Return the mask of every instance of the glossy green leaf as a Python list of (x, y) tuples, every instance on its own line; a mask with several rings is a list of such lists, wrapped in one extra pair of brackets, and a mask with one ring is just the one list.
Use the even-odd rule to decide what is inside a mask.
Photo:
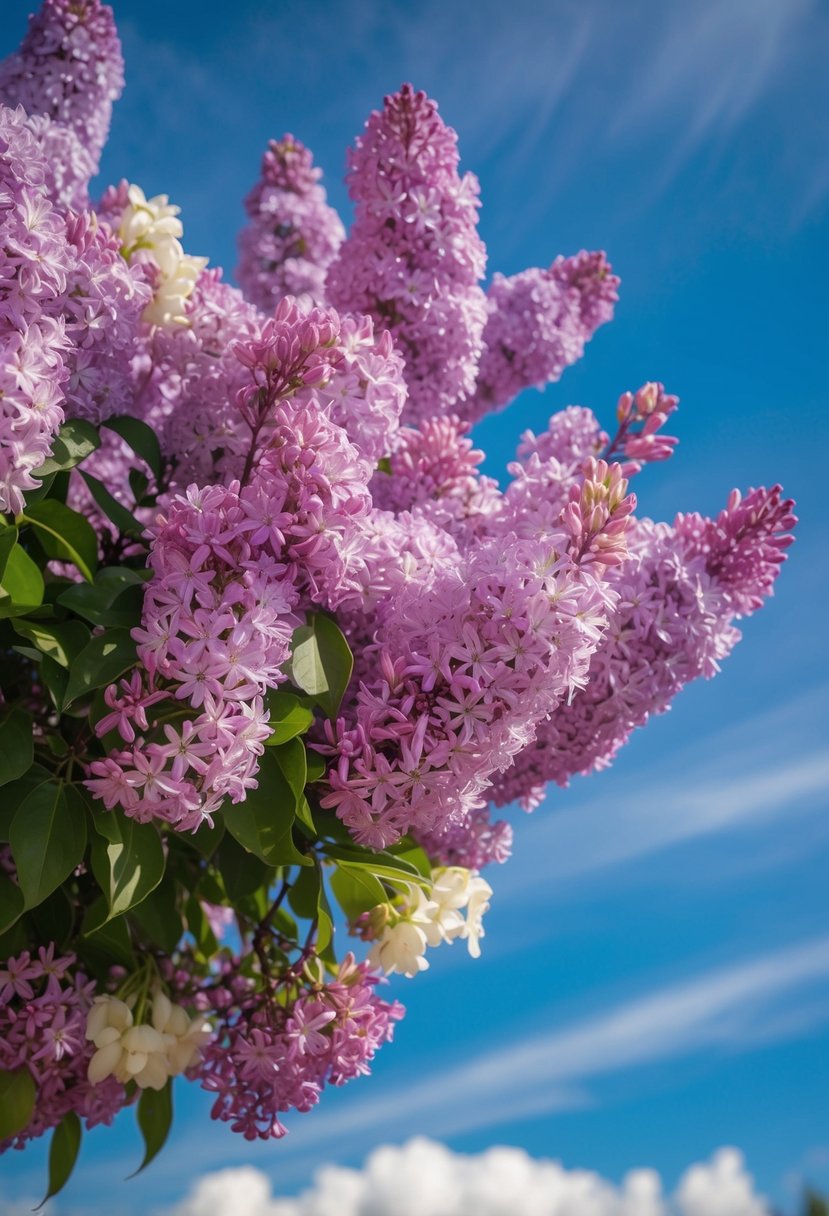
[(27, 508), (21, 519), (32, 526), (36, 530), (38, 541), (48, 557), (72, 563), (87, 580), (91, 581), (97, 562), (98, 543), (95, 531), (84, 516), (53, 499), (46, 499)]
[(100, 438), (94, 425), (82, 419), (72, 419), (63, 423), (53, 441), (51, 455), (34, 471), (33, 476), (43, 480), (55, 473), (68, 470), (79, 464), (100, 446)]
[(172, 953), (184, 933), (184, 927), (181, 914), (178, 907), (176, 884), (167, 876), (152, 892), (151, 891), (131, 913), (138, 925), (143, 937), (167, 954)]
[(107, 977), (112, 966), (119, 965), (130, 971), (136, 969), (137, 963), (127, 922), (123, 916), (107, 920), (108, 909), (106, 899), (101, 896), (88, 907), (81, 928), (81, 938), (76, 944), (76, 949), (87, 970), (91, 970), (98, 976)]
[(165, 867), (165, 857), (157, 830), (150, 824), (141, 824), (126, 815), (118, 808), (95, 815), (95, 834), (92, 839), (91, 862), (94, 875), (106, 899), (108, 909), (107, 920), (118, 916), (139, 904), (161, 882)]
[(91, 639), (71, 664), (69, 678), (63, 704), (64, 708), (95, 689), (109, 685), (136, 663), (136, 645), (127, 629), (115, 628)]
[(49, 657), (61, 667), (68, 668), (71, 662), (80, 652), (90, 639), (90, 630), (79, 621), (68, 621), (57, 624), (39, 621), (17, 620), (14, 624), (15, 631), (21, 636), (30, 640), (41, 653)]
[(74, 928), (74, 907), (64, 887), (60, 886), (41, 903), (30, 911), (28, 918), (35, 928), (41, 941), (46, 942), (54, 942), (61, 948), (67, 944)]
[(268, 694), (267, 703), (270, 715), (269, 723), (273, 733), (266, 741), (267, 746), (279, 746), (296, 737), (305, 734), (313, 722), (313, 712), (294, 695), (280, 690), (275, 690)]
[(0, 523), (0, 584), (2, 584), (7, 562), (12, 550), (17, 542), (19, 533), (16, 526), (2, 523)]
[(368, 871), (381, 878), (399, 882), (403, 881), (424, 884), (428, 881), (413, 863), (404, 858), (385, 851), (374, 852), (358, 848), (335, 844), (326, 844), (325, 851), (327, 856), (356, 868)]
[(353, 666), (353, 658), (345, 637), (331, 618), (322, 613), (309, 614), (308, 623), (294, 631), (290, 664), (290, 673), (293, 683), (313, 698), (330, 718), (335, 718), (351, 677)]
[(273, 868), (245, 848), (228, 832), (220, 844), (216, 858), (216, 862), (227, 895), (234, 904), (251, 894), (258, 888), (266, 883), (273, 874)]
[(305, 747), (299, 738), (295, 738), (275, 749), (273, 753), (281, 772), (292, 791), (295, 799), (295, 810), (303, 797), (307, 778), (307, 764)]
[(18, 807), (11, 825), (9, 842), (27, 909), (37, 906), (69, 876), (83, 858), (86, 842), (86, 821), (84, 803), (77, 791), (63, 782), (49, 779), (33, 789)]
[(24, 899), (22, 891), (4, 872), (0, 871), (0, 934), (4, 933), (17, 922), (24, 910)]
[(347, 918), (352, 921), (380, 904), (388, 901), (387, 894), (378, 878), (367, 870), (349, 866), (345, 863), (339, 863), (330, 876), (330, 884), (334, 895)]
[(118, 434), (137, 455), (146, 463), (153, 473), (157, 483), (161, 481), (162, 469), (162, 460), (159, 442), (154, 430), (140, 419), (130, 416), (120, 416), (107, 419), (102, 425)]
[(227, 831), (245, 848), (269, 865), (311, 864), (310, 859), (297, 850), (292, 837), (292, 828), (295, 816), (296, 796), (284, 776), (272, 751), (266, 751), (261, 760), (258, 775), (258, 788), (250, 791), (243, 802), (228, 806), (224, 814)]
[(38, 566), (19, 543), (13, 546), (8, 556), (0, 585), (0, 617), (19, 616), (42, 604), (44, 591), (44, 581)]
[(54, 1130), (50, 1144), (49, 1161), (49, 1180), (47, 1193), (38, 1208), (62, 1189), (71, 1176), (79, 1153), (82, 1131), (78, 1115), (73, 1111), (69, 1111)]
[(140, 537), (145, 532), (145, 526), (138, 521), (133, 514), (114, 497), (100, 480), (87, 472), (81, 471), (81, 476), (85, 482), (93, 499), (100, 509), (122, 534)]
[(163, 1147), (167, 1139), (173, 1118), (172, 1079), (160, 1090), (146, 1089), (142, 1090), (137, 1107), (137, 1122), (142, 1135), (145, 1147), (144, 1157), (140, 1166), (130, 1177), (134, 1177), (150, 1164)]
[(31, 1072), (24, 1066), (12, 1071), (0, 1072), (0, 1141), (15, 1135), (26, 1127), (30, 1121), (34, 1110), (36, 1095), (36, 1088)]
[(143, 597), (143, 580), (138, 572), (125, 567), (112, 567), (97, 571), (94, 584), (82, 583), (71, 585), (58, 596), (58, 603), (93, 624), (130, 627), (139, 623)]
[(52, 772), (41, 764), (35, 763), (27, 770), (23, 776), (5, 786), (0, 797), (0, 841), (8, 842), (12, 823), (17, 810), (27, 796), (40, 784), (52, 778)]
[(21, 778), (29, 769), (33, 762), (33, 728), (31, 716), (18, 708), (14, 708), (0, 723), (0, 786)]
[(195, 895), (191, 895), (185, 906), (185, 916), (187, 924), (187, 930), (193, 937), (197, 961), (204, 963), (210, 960), (218, 949), (218, 944), (200, 899)]

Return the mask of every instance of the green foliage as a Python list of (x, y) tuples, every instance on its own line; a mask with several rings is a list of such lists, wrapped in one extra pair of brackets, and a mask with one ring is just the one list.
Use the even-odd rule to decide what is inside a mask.
[(95, 833), (92, 840), (91, 855), (92, 870), (106, 900), (106, 920), (119, 916), (142, 902), (158, 885), (163, 877), (165, 866), (164, 851), (157, 831), (152, 824), (141, 824), (125, 815), (118, 807), (95, 817)]
[(36, 1088), (32, 1075), (26, 1066), (11, 1071), (0, 1072), (0, 1141), (15, 1135), (30, 1122), (34, 1109), (36, 1097)]
[(130, 1177), (134, 1176), (148, 1166), (165, 1144), (171, 1127), (173, 1114), (172, 1091), (172, 1080), (169, 1080), (162, 1090), (143, 1089), (137, 1107), (137, 1122), (144, 1141), (145, 1151), (141, 1165)]
[(0, 724), (0, 787), (24, 775), (33, 763), (33, 737), (31, 716), (22, 710), (14, 708)]
[(335, 718), (352, 674), (353, 657), (343, 634), (333, 620), (324, 613), (311, 613), (307, 624), (294, 631), (289, 671), (293, 683), (315, 701), (329, 718)]
[(9, 842), (26, 908), (35, 907), (56, 889), (82, 861), (86, 844), (86, 819), (83, 801), (75, 789), (61, 780), (48, 779), (39, 784), (27, 795), (18, 808), (11, 824)]
[(80, 1121), (75, 1111), (69, 1111), (54, 1130), (50, 1144), (49, 1163), (49, 1183), (47, 1192), (38, 1208), (42, 1206), (62, 1189), (72, 1174), (80, 1148), (82, 1134)]

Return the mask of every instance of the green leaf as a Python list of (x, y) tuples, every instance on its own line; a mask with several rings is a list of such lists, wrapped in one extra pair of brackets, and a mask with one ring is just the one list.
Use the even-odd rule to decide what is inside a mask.
[(161, 481), (162, 469), (162, 460), (159, 442), (155, 432), (144, 422), (132, 416), (120, 416), (107, 419), (102, 425), (118, 434), (139, 457), (144, 460), (153, 473), (157, 483)]
[(378, 878), (368, 871), (349, 866), (345, 863), (338, 863), (330, 877), (330, 884), (334, 895), (348, 920), (353, 921), (362, 914), (387, 901), (388, 897)]
[(139, 623), (143, 601), (143, 580), (138, 572), (125, 567), (117, 568), (105, 568), (97, 573), (94, 584), (82, 583), (72, 585), (58, 596), (59, 604), (94, 624), (130, 627)]
[(270, 691), (266, 699), (270, 715), (270, 724), (273, 733), (266, 741), (267, 746), (279, 746), (307, 731), (313, 722), (313, 711), (301, 702), (295, 695), (280, 690)]
[(19, 616), (42, 604), (44, 591), (44, 581), (38, 566), (19, 543), (14, 545), (8, 556), (0, 587), (0, 617)]
[(137, 963), (126, 919), (122, 917), (106, 920), (108, 910), (105, 897), (100, 896), (88, 908), (81, 927), (81, 940), (76, 943), (76, 949), (85, 965), (106, 979), (113, 965), (118, 965), (134, 972)]
[(21, 520), (30, 524), (35, 528), (41, 546), (48, 557), (71, 562), (88, 581), (92, 581), (94, 570), (97, 564), (98, 543), (95, 531), (84, 516), (53, 499), (47, 499), (27, 508), (26, 512), (20, 516)]
[(247, 850), (230, 835), (226, 834), (219, 847), (216, 862), (228, 897), (235, 904), (268, 882), (273, 872), (273, 868)]
[(19, 620), (14, 623), (15, 632), (33, 642), (41, 653), (51, 658), (61, 667), (68, 668), (72, 659), (76, 657), (90, 638), (90, 630), (79, 621), (68, 621), (55, 625), (47, 622)]
[(72, 663), (63, 704), (65, 709), (79, 698), (99, 687), (109, 685), (136, 663), (136, 645), (128, 629), (114, 628), (90, 640)]
[(145, 1147), (144, 1157), (140, 1166), (130, 1177), (134, 1177), (150, 1164), (163, 1147), (167, 1139), (173, 1119), (172, 1080), (171, 1078), (161, 1090), (143, 1089), (137, 1107), (137, 1122), (143, 1138)]
[(185, 910), (188, 931), (192, 936), (195, 942), (197, 961), (206, 964), (215, 954), (218, 949), (218, 943), (212, 930), (201, 902), (196, 895), (191, 895), (187, 902)]
[(219, 817), (212, 828), (206, 821), (194, 832), (185, 832), (176, 834), (182, 843), (196, 851), (202, 857), (208, 860), (213, 856), (224, 837), (226, 831), (224, 822)]
[(258, 775), (258, 789), (248, 791), (245, 801), (227, 807), (224, 816), (227, 831), (246, 849), (270, 866), (298, 864), (303, 865), (312, 864), (311, 859), (299, 852), (293, 842), (292, 829), (295, 816), (296, 796), (284, 776), (272, 752), (266, 751), (261, 760)]
[(44, 942), (52, 941), (61, 948), (67, 944), (74, 928), (74, 910), (73, 905), (64, 887), (58, 887), (48, 898), (30, 911), (29, 918), (37, 931), (39, 939)]
[(294, 794), (296, 809), (303, 798), (307, 775), (307, 764), (305, 747), (297, 737), (274, 750), (274, 755), (281, 772)]
[(0, 786), (19, 779), (29, 770), (33, 762), (33, 729), (31, 716), (18, 708), (13, 708), (0, 725)]
[(333, 922), (319, 867), (315, 866), (300, 872), (293, 884), (288, 896), (289, 904), (299, 917), (309, 921), (317, 919), (316, 949), (321, 955), (326, 951), (333, 937)]
[(184, 927), (178, 905), (176, 884), (168, 877), (137, 906), (131, 914), (137, 922), (144, 937), (167, 954), (172, 953), (184, 933)]
[(379, 877), (393, 881), (415, 882), (422, 885), (430, 881), (421, 874), (416, 865), (404, 858), (385, 851), (374, 852), (336, 844), (326, 843), (325, 852), (327, 856), (352, 866), (369, 871)]
[(118, 808), (95, 815), (95, 835), (92, 840), (91, 859), (93, 873), (106, 898), (108, 910), (106, 919), (117, 917), (137, 905), (158, 886), (164, 874), (165, 860), (163, 848), (157, 831), (153, 825), (138, 823)]
[(4, 524), (0, 524), (0, 582), (1, 584), (5, 571), (7, 562), (12, 550), (17, 542), (19, 533), (17, 527), (13, 525)]
[(316, 700), (329, 718), (335, 718), (351, 677), (353, 666), (353, 658), (345, 637), (331, 618), (322, 613), (309, 614), (309, 623), (294, 630), (290, 663), (290, 673), (293, 683)]
[(0, 872), (0, 934), (5, 933), (11, 926), (15, 924), (24, 911), (24, 899), (22, 891), (4, 872)]
[[(60, 709), (63, 704), (69, 677), (68, 669), (59, 665), (55, 660), (47, 656), (43, 656), (40, 665), (40, 673), (41, 679), (51, 697), (56, 709)], [(57, 736), (51, 736), (50, 739), (57, 739)]]
[(306, 784), (317, 782), (324, 776), (327, 770), (327, 766), (323, 757), (314, 751), (307, 751), (306, 759), (307, 773)]
[(27, 1067), (24, 1066), (13, 1071), (0, 1072), (0, 1141), (16, 1135), (28, 1125), (34, 1111), (36, 1096), (36, 1088), (32, 1075)]
[(39, 1210), (48, 1200), (62, 1190), (72, 1173), (79, 1153), (82, 1132), (79, 1117), (74, 1111), (68, 1111), (55, 1129), (50, 1143), (49, 1162), (49, 1181), (47, 1194), (35, 1210)]
[(47, 780), (35, 788), (18, 807), (10, 828), (10, 845), (27, 909), (37, 906), (69, 876), (83, 858), (86, 842), (86, 821), (84, 803), (77, 791), (63, 782)]
[(19, 779), (6, 785), (0, 798), (0, 841), (8, 842), (10, 833), (11, 825), (17, 810), (24, 800), (34, 789), (45, 781), (51, 779), (53, 775), (51, 771), (38, 763), (34, 763)]
[(138, 537), (142, 536), (146, 527), (138, 521), (133, 514), (116, 499), (99, 479), (88, 473), (81, 471), (81, 476), (84, 480), (94, 501), (111, 522), (116, 526), (121, 533)]
[(72, 419), (65, 422), (60, 428), (53, 441), (51, 455), (32, 474), (42, 480), (58, 472), (68, 470), (79, 464), (100, 446), (100, 438), (94, 425), (82, 419)]

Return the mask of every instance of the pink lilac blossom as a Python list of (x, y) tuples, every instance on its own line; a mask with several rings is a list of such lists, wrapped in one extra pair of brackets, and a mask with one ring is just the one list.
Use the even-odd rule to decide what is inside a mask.
[[(381, 611), (374, 650), (377, 676), (361, 683), (351, 714), (326, 725), (326, 742), (317, 746), (332, 758), (321, 805), (334, 809), (359, 842), (373, 848), (384, 848), (409, 831), (435, 833), (472, 811), (496, 771), (507, 768), (515, 755), (533, 739), (537, 724), (563, 699), (583, 685), (592, 652), (602, 638), (610, 602), (602, 571), (621, 556), (624, 523), (632, 505), (621, 482), (606, 475), (612, 486), (605, 511), (594, 505), (586, 520), (563, 511), (557, 530), (528, 543), (506, 529), (497, 539), (474, 547), (452, 566), (440, 570), (426, 588), (409, 583)], [(604, 482), (594, 483), (599, 498)]]
[(64, 389), (66, 397), (65, 412), (69, 417), (81, 417), (97, 423), (117, 414), (133, 412), (134, 389), (132, 363), (141, 329), (141, 315), (152, 294), (142, 277), (120, 255), (118, 241), (106, 224), (97, 220), (93, 212), (67, 218), (67, 238), (77, 257), (75, 268), (68, 278), (64, 313), (67, 333), (73, 344), (67, 361), (69, 377)]
[(312, 155), (304, 145), (292, 135), (286, 134), (279, 141), (271, 140), (262, 159), (260, 179), (244, 201), (249, 222), (239, 235), (240, 262), (236, 270), (236, 277), (247, 299), (266, 312), (270, 312), (283, 296), (307, 297), (311, 303), (325, 303), (325, 275), (345, 235), (339, 216), (327, 203), (325, 190), (319, 183), (322, 171), (313, 165)]
[(62, 309), (70, 273), (75, 268), (75, 258), (67, 242), (64, 222), (43, 194), (44, 163), (22, 111), (0, 107), (0, 511), (21, 512), (24, 493), (40, 484), (32, 474), (50, 452), (53, 435), (64, 420), (63, 385), (67, 377), (66, 357), (69, 346)]
[(370, 1064), (380, 1046), (392, 1038), (394, 1023), (404, 1015), (400, 1003), (383, 1001), (373, 990), (382, 980), (348, 953), (333, 980), (312, 984), (305, 974), (282, 976), (280, 1000), (274, 991), (256, 992), (237, 975), (227, 987), (219, 985), (205, 994), (217, 1016), (216, 1037), (203, 1049), (199, 1075), (203, 1088), (216, 1095), (211, 1117), (228, 1123), (248, 1140), (281, 1138), (286, 1132), (280, 1116), (293, 1109), (304, 1112), (313, 1108), (326, 1084), (339, 1086), (370, 1071)]
[[(190, 488), (186, 496), (176, 496), (154, 527), (149, 561), (155, 575), (146, 588), (141, 628), (134, 630), (141, 669), (105, 693), (109, 713), (96, 726), (100, 736), (115, 728), (129, 747), (90, 764), (87, 788), (109, 808), (118, 804), (134, 819), (162, 819), (193, 831), (227, 798), (237, 803), (255, 783), (257, 763), (269, 731), (262, 695), (285, 678), (280, 669), (289, 653), (297, 594), (285, 566), (274, 555), (269, 524), (263, 520), (260, 502), (233, 482), (230, 487)], [(160, 701), (181, 711), (166, 722), (148, 720), (147, 710)]]
[[(60, 171), (52, 170), (50, 183), (58, 192), (54, 200), (75, 207), (86, 205), (86, 189), (90, 179), (97, 171), (101, 152), (108, 134), (113, 101), (119, 97), (124, 83), (121, 49), (111, 8), (97, 0), (46, 0), (30, 19), (28, 31), (18, 51), (0, 64), (0, 103), (23, 106), (29, 116), (46, 116), (51, 125), (32, 127), (37, 138), (42, 139), (42, 149), (50, 158), (62, 154)], [(71, 135), (61, 139), (54, 127), (64, 127)]]
[(678, 516), (673, 526), (638, 520), (629, 537), (630, 559), (608, 573), (618, 600), (605, 639), (592, 657), (587, 685), (539, 726), (535, 741), (516, 760), (514, 767), (497, 778), (492, 798), (496, 805), (537, 797), (539, 788), (551, 781), (565, 786), (572, 775), (607, 767), (635, 728), (644, 725), (652, 714), (666, 711), (673, 697), (693, 678), (714, 676), (740, 636), (733, 619), (754, 612), (771, 592), (795, 523), (791, 501), (782, 499), (780, 488), (752, 490), (744, 498), (735, 490), (725, 510), (713, 521), (696, 515)]
[(473, 421), (488, 412), (506, 407), (522, 389), (532, 386), (540, 387), (559, 379), (564, 369), (582, 357), (585, 344), (600, 326), (612, 318), (619, 280), (613, 273), (603, 254), (582, 252), (570, 258), (558, 257), (547, 270), (532, 268), (510, 277), (495, 274), (487, 296), (488, 312), (475, 394), (457, 408), (459, 413)]
[(485, 295), (478, 284), (485, 270), (485, 249), (477, 233), (478, 183), (472, 174), (458, 175), (457, 134), (440, 120), (435, 103), (406, 84), (398, 93), (386, 97), (383, 110), (372, 114), (349, 156), (348, 190), (356, 205), (354, 225), (329, 270), (325, 288), (329, 301), (340, 309), (368, 315), (391, 332), (405, 360), (409, 396), (406, 417), (413, 422), (442, 413), (473, 391), (486, 313)]
[(19, 1134), (0, 1143), (0, 1153), (11, 1147), (20, 1149), (57, 1124), (70, 1111), (77, 1113), (89, 1128), (101, 1123), (109, 1124), (128, 1100), (122, 1085), (111, 1078), (96, 1087), (87, 1080), (87, 1069), (93, 1048), (85, 1039), (86, 1016), (95, 995), (95, 984), (76, 968), (76, 956), (57, 954), (53, 943), (40, 947), (36, 955), (26, 951), (5, 960), (0, 967), (0, 1072), (28, 1068), (36, 1087), (36, 1100), (31, 1120)]

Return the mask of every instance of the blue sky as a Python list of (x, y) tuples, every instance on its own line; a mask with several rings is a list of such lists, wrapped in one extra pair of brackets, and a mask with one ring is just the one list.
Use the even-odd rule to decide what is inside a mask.
[[(481, 961), (445, 949), (417, 981), (394, 983), (410, 1012), (370, 1079), (327, 1095), (315, 1115), (293, 1119), (289, 1140), (255, 1150), (207, 1120), (207, 1097), (184, 1085), (177, 1094), (179, 1118), (167, 1151), (144, 1176), (121, 1186), (140, 1154), (129, 1113), (115, 1132), (91, 1135), (59, 1213), (142, 1212), (173, 1203), (207, 1170), (249, 1161), (270, 1175), (279, 1194), (303, 1187), (323, 1160), (357, 1164), (378, 1144), (423, 1132), (467, 1152), (506, 1142), (617, 1178), (634, 1165), (654, 1165), (671, 1186), (683, 1168), (723, 1143), (740, 1145), (763, 1191), (783, 1205), (803, 1173), (828, 1187), (829, 862), (829, 671), (823, 605), (827, 589), (823, 456), (827, 441), (827, 155), (829, 10), (817, 0), (649, 0), (621, 5), (604, 0), (315, 3), (115, 0), (127, 63), (127, 91), (117, 108), (100, 184), (125, 176), (181, 205), (187, 250), (232, 269), (242, 206), (267, 139), (291, 130), (314, 150), (333, 203), (347, 216), (343, 151), (382, 96), (408, 80), (430, 92), (460, 136), (463, 165), (480, 176), (489, 269), (510, 273), (583, 248), (605, 248), (622, 280), (617, 319), (597, 334), (584, 360), (544, 394), (528, 393), (505, 414), (483, 421), (476, 435), (499, 476), (523, 428), (541, 429), (552, 411), (572, 402), (589, 405), (609, 424), (618, 392), (656, 378), (681, 397), (676, 457), (639, 478), (640, 511), (666, 519), (678, 510), (716, 511), (732, 487), (780, 481), (797, 500), (801, 526), (777, 592), (715, 682), (695, 685), (632, 742), (611, 771), (555, 793), (533, 817), (517, 816), (515, 858), (491, 879), (496, 890)], [(39, 1193), (46, 1153), (39, 1148), (4, 1164), (8, 1200)], [(4, 0), (0, 52), (11, 51), (22, 35), (30, 0)]]

